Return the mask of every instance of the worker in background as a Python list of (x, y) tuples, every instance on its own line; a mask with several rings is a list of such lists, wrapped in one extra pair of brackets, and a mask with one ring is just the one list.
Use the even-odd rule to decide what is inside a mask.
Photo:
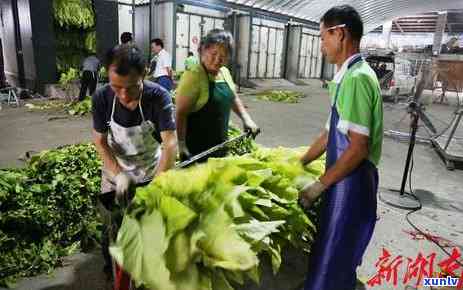
[(383, 63), (379, 66), (377, 75), (378, 79), (382, 79), (386, 74), (387, 70), (387, 67), (385, 63)]
[(300, 202), (305, 208), (310, 207), (317, 197), (322, 196), (320, 217), (317, 234), (311, 252), (308, 271), (304, 290), (331, 290), (356, 289), (356, 268), (360, 265), (363, 255), (372, 236), (376, 220), (378, 173), (377, 167), (381, 156), (383, 129), (383, 113), (381, 92), (376, 75), (359, 53), (360, 40), (363, 34), (363, 23), (357, 11), (350, 6), (344, 5), (331, 8), (322, 16), (320, 26), (321, 50), (328, 62), (336, 64), (337, 70), (329, 89), (331, 100), (331, 113), (325, 129), (301, 158), (302, 165), (306, 165), (315, 160), (326, 152), (326, 169), (319, 179), (308, 185), (300, 192)]
[[(182, 160), (187, 159), (225, 141), (227, 137), (230, 113), (232, 109), (241, 119), (245, 129), (257, 134), (260, 129), (247, 112), (236, 92), (236, 88), (229, 70), (225, 66), (229, 60), (234, 44), (232, 35), (224, 30), (213, 29), (201, 40), (199, 49), (200, 63), (185, 71), (181, 78), (176, 91), (176, 116), (179, 150)], [(212, 156), (217, 157), (223, 157), (227, 151), (218, 151)]]
[[(117, 200), (126, 200), (130, 184), (137, 184), (146, 182), (174, 166), (177, 153), (177, 139), (172, 100), (168, 92), (155, 83), (148, 81), (144, 81), (145, 69), (146, 64), (140, 50), (132, 45), (118, 45), (107, 53), (106, 67), (110, 83), (97, 90), (92, 99), (93, 127), (94, 142), (100, 157), (103, 162), (101, 188), (102, 193), (115, 191)], [(105, 219), (106, 229), (103, 250), (106, 260), (106, 270), (109, 271), (110, 259), (108, 251), (108, 241), (114, 238), (113, 234), (118, 233), (110, 230), (116, 227), (110, 219), (111, 214), (100, 205), (102, 215)]]
[(155, 81), (160, 85), (170, 92), (173, 88), (172, 71), (172, 60), (170, 54), (164, 49), (164, 45), (162, 40), (158, 38), (151, 40), (151, 50), (153, 54), (154, 54), (156, 58), (156, 62), (154, 71), (153, 76)]
[(154, 54), (150, 61), (150, 62), (148, 70), (148, 76), (149, 80), (154, 81), (155, 81), (154, 77), (154, 73), (156, 69), (156, 67), (158, 55)]
[(91, 54), (85, 58), (82, 64), (81, 70), (82, 70), (81, 82), (81, 86), (78, 100), (83, 101), (87, 95), (87, 90), (89, 93), (89, 95), (93, 95), (96, 89), (98, 81), (98, 73), (101, 65), (100, 61), (95, 54)]
[(121, 44), (132, 44), (133, 42), (133, 37), (131, 32), (123, 32), (120, 37)]
[(185, 70), (190, 70), (191, 68), (199, 63), (198, 58), (194, 56), (193, 52), (189, 51), (188, 53), (188, 57), (186, 58), (184, 62)]

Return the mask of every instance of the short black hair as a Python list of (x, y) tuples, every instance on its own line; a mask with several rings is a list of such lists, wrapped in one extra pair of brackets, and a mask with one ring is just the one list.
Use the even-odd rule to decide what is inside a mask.
[(145, 71), (146, 62), (144, 57), (141, 51), (135, 45), (131, 44), (122, 44), (116, 46), (108, 51), (106, 55), (105, 65), (108, 71), (111, 65), (115, 65), (117, 74), (124, 76), (128, 75), (131, 71), (135, 71), (141, 75), (143, 75)]
[(132, 33), (130, 32), (123, 32), (120, 37), (121, 43), (124, 44), (125, 44), (133, 40)]
[(189, 51), (188, 54), (188, 56), (194, 56), (193, 52)]
[(151, 40), (151, 44), (154, 43), (158, 46), (161, 46), (161, 48), (164, 48), (164, 44), (162, 40), (163, 39), (157, 38)]
[(345, 27), (350, 34), (353, 40), (360, 41), (363, 35), (363, 22), (359, 14), (352, 6), (346, 5), (341, 5), (330, 8), (322, 17), (320, 21), (327, 27), (344, 24), (347, 26)]
[(228, 31), (221, 29), (213, 29), (207, 33), (207, 35), (202, 38), (200, 42), (199, 49), (206, 48), (216, 44), (220, 44), (225, 45), (230, 55), (232, 54), (234, 47), (234, 40), (232, 34)]

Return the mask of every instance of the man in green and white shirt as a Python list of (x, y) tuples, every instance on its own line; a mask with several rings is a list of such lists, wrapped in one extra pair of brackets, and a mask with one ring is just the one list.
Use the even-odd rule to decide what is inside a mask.
[[(337, 128), (344, 134), (347, 135), (349, 130), (365, 136), (369, 136), (369, 151), (368, 158), (374, 165), (378, 166), (381, 157), (383, 133), (383, 113), (382, 98), (377, 78), (374, 72), (365, 61), (357, 63), (348, 71), (347, 68), (349, 62), (360, 54), (355, 54), (346, 61), (335, 75), (332, 82), (329, 86), (331, 101), (333, 105), (337, 83), (341, 84), (339, 94), (336, 105), (340, 118)], [(329, 131), (331, 114), (325, 125), (326, 131)]]
[(325, 129), (301, 158), (301, 163), (305, 165), (318, 158), (326, 152), (326, 166), (324, 174), (317, 180), (306, 185), (300, 192), (300, 203), (307, 208), (320, 196), (322, 197), (318, 229), (310, 256), (310, 263), (304, 290), (327, 290), (354, 289), (356, 282), (356, 269), (360, 264), (364, 253), (373, 234), (376, 221), (378, 178), (377, 167), (381, 157), (383, 128), (383, 118), (382, 101), (379, 84), (374, 72), (362, 58), (359, 52), (360, 43), (363, 32), (363, 22), (355, 9), (347, 5), (333, 7), (327, 11), (321, 19), (320, 31), (321, 41), (321, 49), (328, 62), (336, 64), (338, 69), (333, 81), (329, 85), (331, 104), (330, 116)]

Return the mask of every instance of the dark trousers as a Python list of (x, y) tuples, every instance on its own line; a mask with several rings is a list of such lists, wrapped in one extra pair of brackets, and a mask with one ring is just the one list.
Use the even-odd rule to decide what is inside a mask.
[(162, 77), (158, 77), (156, 80), (157, 83), (164, 88), (170, 93), (173, 87), (173, 83), (172, 79), (168, 76), (160, 76)]
[(84, 99), (87, 93), (87, 89), (89, 91), (89, 95), (93, 95), (96, 89), (97, 83), (96, 72), (88, 71), (83, 71), (82, 77), (81, 80), (81, 86), (79, 96), (79, 101), (85, 100)]

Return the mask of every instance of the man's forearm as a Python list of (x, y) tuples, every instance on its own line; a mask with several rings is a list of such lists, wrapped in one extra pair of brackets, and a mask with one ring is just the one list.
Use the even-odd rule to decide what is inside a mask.
[(319, 180), (326, 186), (328, 187), (336, 183), (341, 180), (348, 175), (362, 163), (368, 156), (368, 151), (360, 147), (350, 145), (344, 152), (341, 156), (332, 167), (327, 170), (323, 176), (321, 176)]
[(110, 173), (114, 176), (121, 172), (121, 169), (116, 160), (110, 148), (107, 143), (101, 142), (95, 142), (96, 149), (100, 156), (103, 162), (103, 167)]
[(310, 147), (306, 153), (302, 156), (301, 161), (304, 165), (309, 163), (319, 158), (326, 150), (328, 138), (328, 134), (326, 130), (324, 130), (324, 131), (316, 140)]
[(157, 169), (154, 175), (155, 176), (157, 176), (163, 172), (164, 172), (174, 167), (177, 153), (177, 144), (176, 142), (171, 140), (166, 144), (163, 145), (163, 149), (162, 150), (161, 155)]

